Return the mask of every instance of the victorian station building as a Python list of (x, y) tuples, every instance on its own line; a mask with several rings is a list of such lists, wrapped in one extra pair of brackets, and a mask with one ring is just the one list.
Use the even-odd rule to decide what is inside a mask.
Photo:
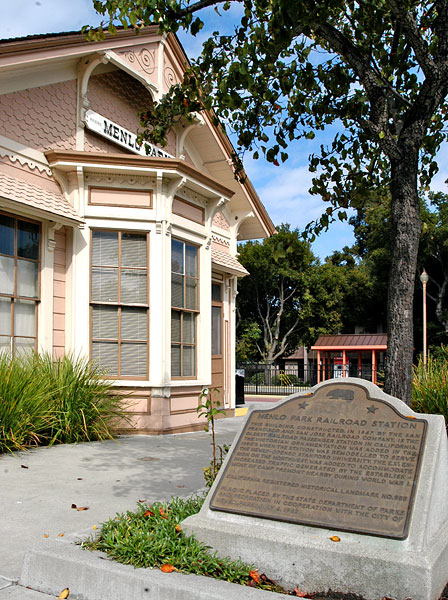
[(0, 350), (16, 353), (24, 349), (49, 352), (57, 358), (67, 353), (89, 357), (105, 370), (131, 404), (133, 432), (154, 434), (187, 431), (200, 427), (196, 411), (199, 394), (205, 386), (219, 387), (221, 404), (231, 410), (235, 403), (235, 302), (238, 278), (248, 273), (237, 260), (237, 240), (264, 238), (275, 231), (272, 223), (250, 182), (236, 182), (231, 161), (233, 147), (221, 129), (213, 126), (208, 113), (199, 114), (194, 124), (180, 123), (170, 132), (167, 148), (137, 146), (138, 112), (143, 111), (181, 80), (187, 58), (175, 35), (161, 36), (154, 27), (141, 32), (121, 31), (102, 42), (90, 43), (79, 33), (55, 34), (0, 41)]

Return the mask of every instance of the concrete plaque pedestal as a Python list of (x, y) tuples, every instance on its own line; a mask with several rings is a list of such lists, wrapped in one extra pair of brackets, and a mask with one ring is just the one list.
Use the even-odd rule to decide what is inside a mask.
[[(233, 446), (200, 513), (185, 520), (183, 526), (186, 533), (191, 533), (220, 553), (255, 564), (259, 571), (286, 587), (310, 593), (330, 590), (361, 595), (367, 600), (381, 600), (385, 597), (401, 600), (438, 600), (448, 579), (448, 446), (443, 416), (416, 414), (401, 401), (387, 395), (371, 383), (360, 379), (346, 378), (323, 383), (312, 389), (310, 394), (293, 395), (272, 409), (253, 410)], [(351, 419), (350, 415), (362, 414), (363, 407), (353, 405), (360, 402), (363, 395), (368, 402), (365, 407), (370, 414), (377, 405), (393, 411), (406, 423), (424, 420), (426, 424), (416, 471), (409, 481), (403, 476), (402, 489), (409, 484), (413, 489), (407, 498), (408, 508), (404, 539), (397, 539), (391, 515), (401, 515), (400, 497), (404, 499), (396, 482), (390, 481), (392, 469), (385, 465), (383, 479), (377, 477), (382, 451), (378, 442), (378, 459), (371, 470), (369, 460), (351, 465), (349, 457), (344, 459), (353, 474), (359, 473), (360, 500), (356, 499), (357, 481), (335, 489), (330, 467), (323, 475), (329, 479), (328, 492), (306, 504), (306, 490), (311, 489), (309, 476), (303, 490), (299, 472), (293, 488), (287, 488), (287, 482), (279, 476), (275, 486), (266, 484), (266, 491), (262, 493), (259, 483), (248, 483), (248, 489), (241, 488), (244, 479), (262, 482), (264, 472), (269, 473), (265, 481), (273, 481), (272, 473), (278, 462), (267, 460), (266, 471), (260, 465), (260, 452), (247, 453), (247, 440), (253, 440), (254, 448), (265, 448), (254, 432), (254, 418), (263, 423), (267, 415), (291, 414), (291, 407), (297, 406), (297, 414), (303, 415), (308, 410), (311, 417), (301, 419), (301, 428), (308, 423), (319, 434), (324, 417), (318, 417), (318, 402), (330, 403), (334, 401), (335, 415), (328, 420), (353, 436), (365, 427), (375, 427), (381, 422), (370, 415), (364, 419)], [(301, 507), (295, 520), (313, 522), (306, 511), (311, 507), (319, 514), (319, 504), (331, 506), (334, 514), (324, 525), (313, 526), (289, 522), (279, 513), (277, 521), (273, 505), (277, 500)], [(353, 531), (358, 526), (363, 530), (363, 512), (351, 523), (342, 516), (340, 526), (337, 521), (341, 506), (359, 509), (358, 503), (364, 503), (363, 509), (387, 515), (375, 535)], [(388, 503), (375, 502), (373, 489), (362, 487), (369, 470), (376, 471), (379, 498), (391, 489), (398, 490)], [(252, 511), (249, 517), (238, 503), (249, 498), (253, 506), (259, 506), (252, 497), (257, 494), (262, 507), (264, 497), (272, 502), (263, 518)], [(303, 452), (304, 440), (310, 438), (291, 435), (290, 447), (283, 471), (291, 470), (291, 449), (295, 446)], [(242, 457), (247, 456), (247, 473), (251, 473), (251, 460), (255, 461), (251, 477), (237, 474)], [(341, 473), (343, 458), (326, 461)], [(388, 450), (389, 461), (393, 454), (403, 457), (402, 449), (395, 445), (396, 450)], [(210, 509), (210, 505), (221, 506), (214, 498), (220, 498), (225, 510)], [(365, 456), (375, 456), (371, 444)], [(336, 457), (334, 442), (329, 442), (329, 447)], [(411, 472), (408, 460), (402, 472)], [(347, 404), (337, 402), (339, 398), (347, 398)], [(343, 491), (348, 493), (348, 500), (340, 496)], [(316, 482), (322, 482), (322, 477), (316, 474)], [(405, 438), (397, 433), (396, 442)], [(316, 452), (310, 448), (310, 454), (316, 458)], [(399, 473), (399, 460), (394, 463)], [(360, 442), (359, 455), (364, 452)], [(370, 493), (371, 499), (361, 498)], [(327, 489), (319, 484), (314, 488)], [(370, 524), (367, 530), (376, 531)], [(342, 439), (351, 437), (342, 433)], [(391, 530), (388, 538), (388, 521)]]

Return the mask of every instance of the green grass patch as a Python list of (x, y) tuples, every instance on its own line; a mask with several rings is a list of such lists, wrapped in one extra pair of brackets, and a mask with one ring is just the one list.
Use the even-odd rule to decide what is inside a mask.
[(96, 539), (90, 539), (82, 542), (83, 548), (105, 552), (113, 560), (139, 568), (160, 568), (164, 565), (169, 565), (179, 572), (200, 575), (267, 590), (283, 593), (288, 593), (263, 575), (259, 575), (253, 565), (246, 564), (241, 561), (219, 556), (208, 547), (193, 536), (186, 536), (182, 530), (180, 525), (183, 520), (199, 511), (204, 501), (204, 497), (196, 496), (188, 499), (172, 498), (170, 503), (138, 504), (138, 509), (134, 512), (122, 513), (102, 524), (100, 536)]

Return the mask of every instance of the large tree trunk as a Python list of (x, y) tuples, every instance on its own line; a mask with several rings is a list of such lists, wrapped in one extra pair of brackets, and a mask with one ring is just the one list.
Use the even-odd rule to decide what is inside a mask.
[(413, 302), (417, 257), (421, 228), (417, 183), (418, 149), (410, 152), (402, 152), (403, 159), (393, 160), (391, 164), (392, 174), (391, 194), (392, 198), (392, 262), (389, 277), (388, 306), (388, 348), (386, 358), (386, 366), (385, 391), (410, 405), (412, 393), (413, 331)]

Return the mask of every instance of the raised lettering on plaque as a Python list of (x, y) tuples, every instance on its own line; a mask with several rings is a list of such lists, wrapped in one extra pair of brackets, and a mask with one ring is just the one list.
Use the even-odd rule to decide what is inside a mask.
[(426, 432), (426, 420), (403, 416), (393, 406), (382, 400), (370, 397), (363, 386), (351, 383), (334, 383), (321, 387), (314, 393), (286, 401), (280, 406), (267, 411), (256, 410), (251, 413), (210, 502), (211, 509), (301, 524), (402, 539), (407, 535)]

